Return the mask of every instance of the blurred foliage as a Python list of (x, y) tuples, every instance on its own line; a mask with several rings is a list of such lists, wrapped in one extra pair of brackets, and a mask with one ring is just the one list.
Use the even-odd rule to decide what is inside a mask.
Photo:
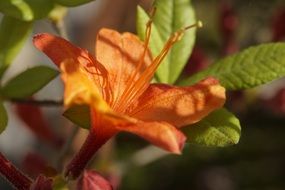
[(8, 119), (6, 111), (3, 104), (1, 100), (0, 101), (0, 134), (4, 131), (6, 126), (7, 126)]
[(17, 54), (18, 54), (25, 42), (28, 36), (30, 35), (32, 27), (32, 23), (19, 20), (13, 18), (8, 16), (4, 16), (2, 19), (0, 27), (0, 79), (4, 72), (12, 62)]
[(37, 67), (30, 68), (16, 76), (7, 82), (0, 90), (0, 94), (2, 97), (9, 98), (28, 98), (38, 91), (42, 88), (58, 75), (58, 71), (46, 66), (35, 66)]
[[(284, 117), (282, 118), (272, 115), (266, 110), (261, 110), (256, 104), (256, 108), (252, 109), (249, 115), (239, 115), (242, 119), (244, 128), (242, 137), (239, 144), (228, 148), (215, 148), (203, 147), (195, 145), (187, 145), (181, 157), (175, 156), (169, 156), (144, 167), (137, 167), (127, 174), (123, 181), (121, 189), (134, 189), (138, 190), (143, 189), (169, 189), (181, 190), (186, 189), (209, 190), (220, 190), (224, 189), (228, 190), (241, 189), (265, 189), (274, 190), (283, 189), (285, 184), (283, 179), (285, 166), (284, 164), (285, 156), (284, 157), (285, 143), (283, 139), (285, 130), (282, 126), (285, 121)], [(124, 141), (120, 141), (120, 147), (130, 147), (124, 136)]]
[(54, 4), (52, 0), (1, 0), (0, 5), (0, 12), (1, 12), (5, 15), (15, 18), (20, 19), (18, 20), (30, 21), (43, 18), (46, 17), (53, 8)]

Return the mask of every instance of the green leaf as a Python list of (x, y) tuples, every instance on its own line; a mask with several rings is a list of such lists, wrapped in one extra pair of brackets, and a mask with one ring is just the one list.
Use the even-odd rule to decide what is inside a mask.
[(82, 105), (78, 105), (74, 106), (65, 111), (63, 114), (65, 117), (77, 125), (83, 128), (88, 129), (90, 128), (90, 111), (88, 106)]
[(77, 6), (88, 3), (96, 0), (55, 0), (53, 1), (59, 4), (64, 6), (71, 7)]
[(21, 49), (24, 44), (24, 43), (31, 32), (32, 27), (32, 23), (30, 22), (26, 22), (15, 19), (11, 17), (5, 16), (4, 16), (1, 23), (0, 28), (0, 78), (4, 72), (8, 66), (8, 65), (12, 63), (13, 60), (17, 55)]
[(186, 79), (179, 82), (180, 85), (189, 85), (193, 84), (202, 79), (208, 76), (212, 76), (220, 80), (221, 84), (228, 90), (235, 90), (246, 89), (258, 86), (269, 82), (275, 79), (285, 76), (285, 43), (269, 43), (249, 48), (241, 52), (231, 56), (225, 58), (213, 64), (207, 69), (196, 74)]
[[(157, 9), (156, 13), (153, 19), (153, 26), (152, 37), (150, 41), (150, 49), (154, 57), (162, 50), (163, 46), (171, 34), (184, 27), (196, 23), (195, 14), (193, 9), (189, 0), (155, 0), (154, 5)], [(159, 82), (171, 83), (175, 83), (175, 82), (181, 73), (190, 55), (194, 45), (195, 39), (195, 33), (196, 29), (194, 28), (185, 32), (185, 34), (181, 40), (175, 44), (167, 56), (158, 69), (156, 74)], [(145, 30), (146, 24), (149, 18), (145, 12), (140, 8), (138, 8), (137, 15), (137, 32), (141, 39), (145, 40)]]
[(46, 17), (51, 10), (52, 10), (54, 5), (52, 0), (1, 0), (0, 3), (0, 12), (1, 12), (5, 15), (13, 17), (22, 20), (27, 21), (31, 21), (36, 19), (40, 19)]
[(199, 122), (190, 126), (186, 127), (182, 129), (185, 133), (187, 137), (187, 142), (201, 145), (212, 146), (222, 147), (230, 145), (237, 144), (240, 138), (241, 133), (241, 129), (239, 121), (233, 114), (222, 108), (213, 112)]
[(53, 179), (53, 184), (52, 189), (55, 190), (69, 190), (68, 186), (67, 185), (67, 181), (62, 177), (64, 176), (59, 175), (57, 177), (56, 175)]
[(3, 97), (10, 98), (25, 98), (29, 97), (38, 91), (58, 75), (58, 71), (55, 70), (51, 68), (44, 66), (38, 66), (26, 70), (10, 80), (4, 86), (1, 90), (1, 94)]
[(7, 113), (4, 106), (2, 102), (0, 100), (0, 134), (4, 131), (6, 127), (8, 122), (8, 118)]

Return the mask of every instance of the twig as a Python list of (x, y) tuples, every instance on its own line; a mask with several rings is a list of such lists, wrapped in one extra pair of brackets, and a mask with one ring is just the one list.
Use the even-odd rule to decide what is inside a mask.
[(58, 100), (41, 100), (25, 99), (10, 99), (11, 102), (19, 104), (26, 104), (38, 106), (63, 106), (63, 102), (62, 100), (56, 101)]

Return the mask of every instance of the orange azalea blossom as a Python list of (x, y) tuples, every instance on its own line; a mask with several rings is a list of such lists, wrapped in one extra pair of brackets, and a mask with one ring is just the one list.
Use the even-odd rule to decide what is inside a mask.
[(46, 54), (60, 69), (62, 79), (65, 85), (64, 98), (65, 109), (67, 109), (74, 105), (82, 104), (89, 105), (91, 118), (91, 126), (90, 133), (78, 154), (74, 158), (67, 167), (66, 174), (74, 179), (79, 176), (81, 172), (97, 150), (109, 139), (113, 136), (122, 131), (133, 133), (147, 140), (153, 144), (173, 153), (180, 154), (186, 139), (186, 138), (179, 128), (199, 121), (212, 111), (223, 106), (225, 99), (225, 90), (215, 78), (208, 78), (192, 86), (186, 87), (177, 87), (165, 84), (149, 84), (157, 68), (172, 46), (177, 41), (182, 37), (184, 30), (180, 30), (172, 35), (166, 43), (160, 54), (156, 57), (152, 58), (147, 47), (149, 42), (151, 26), (147, 26), (146, 37), (145, 42), (142, 42), (136, 35), (129, 33), (125, 33), (121, 34), (111, 29), (101, 29), (97, 36), (95, 51), (95, 57), (86, 51), (75, 46), (63, 39), (49, 34), (39, 34), (34, 37), (34, 42), (35, 46)]

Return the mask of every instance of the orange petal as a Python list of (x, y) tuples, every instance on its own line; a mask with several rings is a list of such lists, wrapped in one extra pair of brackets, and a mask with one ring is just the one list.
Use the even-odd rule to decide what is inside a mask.
[(142, 63), (142, 56), (145, 48), (143, 42), (140, 41), (137, 36), (130, 33), (125, 33), (121, 34), (113, 30), (107, 29), (101, 29), (98, 34), (96, 42), (96, 59), (101, 63), (102, 63), (107, 70), (109, 75), (110, 88), (106, 90), (112, 90), (111, 94), (114, 95), (110, 101), (111, 106), (115, 109), (119, 106), (118, 104), (124, 91), (137, 79), (138, 79), (143, 70), (151, 63), (151, 58), (148, 51)]
[(76, 65), (72, 62), (65, 62), (65, 63), (61, 65), (60, 69), (62, 74), (61, 75), (65, 85), (64, 98), (65, 107), (69, 107), (76, 104), (79, 105), (85, 104), (89, 105), (94, 109), (99, 110), (105, 112), (110, 110), (110, 109), (107, 103), (103, 98), (97, 87), (93, 82), (88, 76), (86, 73), (86, 71), (81, 69), (78, 65)]
[(111, 136), (121, 131), (129, 132), (137, 135), (149, 141), (153, 144), (162, 148), (168, 151), (179, 154), (180, 153), (186, 139), (183, 133), (173, 126), (165, 122), (144, 122), (128, 116), (114, 113), (100, 113), (92, 110), (91, 114), (92, 118), (92, 129), (98, 136), (102, 137), (107, 136)]
[(225, 101), (225, 89), (221, 86), (219, 84), (217, 80), (213, 78), (208, 78), (192, 86), (188, 87), (176, 87), (168, 85), (160, 84), (154, 84), (150, 85), (148, 89), (141, 96), (141, 97), (129, 107), (126, 114), (144, 121), (164, 121), (169, 123), (175, 126), (179, 127), (194, 123), (200, 120), (212, 111), (218, 108), (222, 107)]
[(182, 132), (181, 132), (173, 126), (165, 122), (147, 122), (139, 121), (135, 124), (123, 125), (119, 125), (115, 126), (117, 130), (128, 132), (135, 134), (147, 140), (151, 143), (157, 146), (173, 153), (180, 154), (185, 142), (186, 138)]
[(65, 107), (69, 107), (74, 104), (86, 104), (90, 105), (94, 108), (104, 111), (108, 110), (107, 103), (103, 99), (102, 89), (103, 87), (102, 83), (107, 80), (107, 76), (106, 71), (103, 66), (98, 63), (87, 51), (79, 48), (73, 45), (67, 41), (59, 37), (54, 36), (49, 34), (39, 34), (34, 37), (34, 43), (36, 47), (42, 51), (60, 68), (62, 75), (61, 75), (65, 85), (64, 99)]
[(33, 40), (34, 44), (38, 49), (42, 51), (59, 67), (61, 67), (62, 63), (71, 63), (81, 69), (86, 71), (85, 74), (95, 83), (98, 88), (102, 88), (107, 79), (107, 72), (105, 68), (97, 61), (93, 57), (88, 51), (75, 46), (66, 40), (62, 38), (46, 33), (35, 35)]
[(50, 34), (44, 33), (40, 33), (42, 34), (35, 35), (33, 39), (34, 44), (38, 49), (42, 51), (43, 51), (59, 68), (62, 63), (68, 61), (66, 60), (71, 60), (76, 64), (82, 64), (82, 66), (87, 65), (94, 61), (93, 57), (87, 52), (87, 51), (75, 46), (66, 40), (62, 38)]

